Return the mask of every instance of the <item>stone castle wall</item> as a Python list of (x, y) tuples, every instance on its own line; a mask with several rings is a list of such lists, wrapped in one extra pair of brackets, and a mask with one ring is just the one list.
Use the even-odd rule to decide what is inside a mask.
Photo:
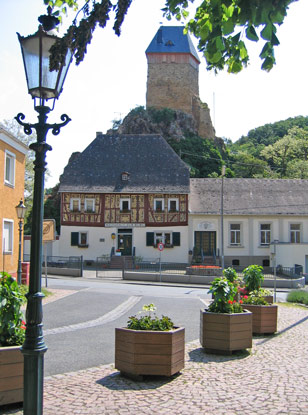
[(215, 131), (213, 127), (208, 107), (200, 101), (199, 94), (199, 64), (191, 55), (187, 54), (147, 54), (148, 64), (147, 89), (146, 100), (146, 107), (165, 108), (170, 108), (175, 110), (179, 110), (192, 115), (196, 122), (198, 133), (201, 137), (208, 138), (215, 138)]

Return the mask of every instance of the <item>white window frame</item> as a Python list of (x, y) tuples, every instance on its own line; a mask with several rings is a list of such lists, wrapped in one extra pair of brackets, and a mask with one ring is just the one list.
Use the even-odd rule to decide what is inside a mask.
[(94, 213), (95, 211), (95, 199), (93, 198), (85, 198), (84, 207), (84, 211), (87, 213)]
[[(169, 199), (168, 200), (168, 212), (178, 212), (179, 210), (179, 199), (177, 198), (171, 198)], [(170, 208), (171, 202), (175, 202), (174, 201), (176, 202), (176, 210), (171, 210)]]
[[(5, 150), (5, 155), (4, 178), (4, 182), (6, 185), (14, 187), (15, 185), (15, 171), (16, 159), (16, 155), (7, 150)], [(9, 178), (7, 178), (7, 162), (8, 158), (10, 160), (11, 164), (9, 168)]]
[[(161, 242), (166, 246), (171, 246), (173, 243), (172, 235), (173, 235), (172, 231), (160, 231), (158, 232), (154, 232), (154, 246), (156, 246)], [(170, 241), (167, 245), (166, 242), (166, 235), (168, 234), (170, 235), (169, 240)]]
[[(241, 236), (242, 231), (242, 227), (241, 223), (235, 223), (235, 222), (229, 224), (229, 242), (230, 246), (242, 246), (242, 234)], [(239, 227), (239, 229), (232, 229), (230, 228), (234, 225), (238, 225)], [(232, 242), (232, 236), (233, 232), (235, 235), (235, 242)], [(239, 241), (237, 241), (238, 239), (238, 234), (239, 236)]]
[[(126, 212), (131, 210), (131, 202), (130, 198), (120, 198), (120, 211), (124, 211)], [(123, 202), (128, 202), (128, 209), (123, 209)]]
[[(70, 211), (73, 212), (80, 212), (80, 207), (81, 205), (80, 198), (70, 198)], [(78, 201), (78, 210), (73, 210), (73, 205), (74, 201)]]
[[(164, 204), (165, 200), (164, 202), (164, 198), (154, 198), (154, 207), (153, 207), (155, 212), (164, 212), (165, 207)], [(162, 209), (161, 211), (156, 209), (156, 202), (162, 202)]]
[[(3, 221), (3, 228), (2, 236), (3, 234), (2, 248), (2, 252), (5, 254), (13, 254), (14, 238), (14, 222), (13, 220), (4, 218)], [(5, 232), (5, 224), (9, 224), (9, 228), (8, 226), (9, 232), (9, 241), (6, 240), (4, 236)]]
[[(290, 243), (295, 243), (293, 244), (300, 243), (301, 243), (302, 235), (301, 237), (302, 231), (302, 224), (300, 223), (291, 223), (290, 222), (289, 227)], [(299, 227), (299, 229), (291, 229), (294, 225)], [(294, 234), (295, 238), (294, 239), (296, 240), (292, 241), (292, 234)], [(299, 238), (296, 237), (299, 236)], [(297, 240), (298, 239), (300, 240)]]
[[(271, 241), (271, 223), (260, 223), (260, 245), (263, 246), (269, 246)], [(269, 229), (262, 229), (262, 226), (269, 226)], [(264, 234), (264, 242), (261, 240), (263, 239), (262, 237)]]

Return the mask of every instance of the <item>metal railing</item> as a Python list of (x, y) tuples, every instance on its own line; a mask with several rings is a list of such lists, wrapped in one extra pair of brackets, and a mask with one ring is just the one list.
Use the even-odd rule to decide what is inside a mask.
[[(47, 261), (46, 259), (47, 267), (62, 268), (81, 269), (83, 265), (83, 257), (81, 256), (71, 256), (67, 257), (59, 256), (47, 256)], [(24, 254), (23, 257), (24, 262), (30, 262), (30, 255), (28, 254)], [(42, 266), (45, 266), (45, 257), (42, 257)]]
[(133, 270), (139, 272), (147, 272), (156, 273), (163, 272), (161, 273), (180, 274), (185, 274), (186, 268), (190, 265), (186, 263), (165, 262), (161, 262), (159, 258), (153, 259), (138, 259), (138, 257), (134, 258)]
[[(300, 277), (302, 271), (302, 267), (287, 267), (277, 266), (276, 269), (276, 276), (281, 278), (288, 279), (296, 279)], [(263, 274), (265, 278), (273, 278), (275, 274), (275, 272), (274, 267), (263, 267)], [(227, 265), (226, 263), (226, 268), (230, 266), (231, 268), (235, 269), (239, 276), (242, 276), (243, 272), (243, 270), (247, 267), (245, 266), (241, 266)]]

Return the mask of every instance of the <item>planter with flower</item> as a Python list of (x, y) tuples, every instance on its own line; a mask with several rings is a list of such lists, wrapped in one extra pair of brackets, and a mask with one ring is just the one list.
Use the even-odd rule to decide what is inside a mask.
[(261, 283), (264, 279), (263, 268), (257, 265), (252, 265), (244, 269), (243, 273), (244, 275), (243, 279), (246, 286), (247, 295), (242, 295), (241, 298), (243, 302), (243, 307), (253, 313), (253, 334), (271, 334), (277, 332), (278, 309), (277, 305), (272, 304), (272, 296), (268, 296), (268, 291), (261, 288)]
[(155, 313), (156, 307), (152, 304), (143, 306), (142, 312), (137, 316), (133, 316), (129, 318), (126, 328), (115, 328), (115, 367), (124, 375), (132, 376), (136, 378), (142, 378), (143, 375), (152, 375), (171, 376), (178, 372), (184, 368), (185, 334), (185, 329), (182, 327), (175, 327), (169, 317), (165, 316), (158, 318)]
[(8, 273), (0, 273), (0, 364), (0, 405), (3, 405), (23, 401), (23, 356), (20, 350), (20, 347), (24, 341), (25, 333), (25, 324), (21, 310), (21, 306), (23, 302), (24, 298), (16, 281)]
[(213, 295), (214, 299), (207, 309), (200, 311), (200, 342), (205, 351), (213, 353), (227, 353), (252, 347), (252, 313), (242, 308), (240, 303), (234, 300), (237, 293), (237, 287), (226, 278), (216, 278), (211, 285), (209, 292)]

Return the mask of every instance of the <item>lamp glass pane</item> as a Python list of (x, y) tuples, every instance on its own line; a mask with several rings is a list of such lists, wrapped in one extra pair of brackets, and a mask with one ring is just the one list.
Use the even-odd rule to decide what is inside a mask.
[(26, 75), (28, 84), (28, 90), (33, 89), (39, 87), (39, 38), (29, 38), (23, 39), (22, 48), (25, 66)]

